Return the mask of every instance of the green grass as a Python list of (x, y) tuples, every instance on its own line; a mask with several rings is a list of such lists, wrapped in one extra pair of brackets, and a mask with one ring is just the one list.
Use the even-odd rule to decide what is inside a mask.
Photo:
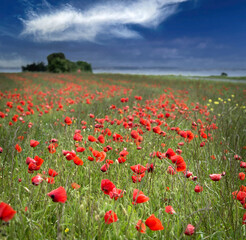
[[(241, 185), (245, 185), (245, 180), (239, 180), (238, 173), (246, 171), (234, 157), (237, 153), (245, 161), (246, 152), (245, 115), (245, 106), (246, 90), (244, 84), (240, 84), (187, 79), (181, 76), (149, 76), (110, 74), (75, 74), (20, 73), (16, 74), (0, 74), (0, 112), (7, 113), (6, 118), (0, 118), (0, 147), (4, 148), (0, 156), (0, 200), (10, 205), (17, 212), (13, 219), (6, 223), (0, 220), (0, 239), (7, 239), (187, 239), (245, 239), (245, 225), (241, 224), (245, 210), (240, 202), (233, 198), (232, 192), (239, 190)], [(197, 182), (186, 178), (182, 172), (172, 175), (167, 173), (168, 166), (176, 166), (167, 158), (150, 157), (151, 153), (159, 151), (165, 153), (168, 148), (181, 149), (183, 158), (189, 170), (198, 178)], [(95, 119), (103, 119), (107, 116), (110, 121), (104, 121), (102, 129), (108, 129), (123, 136), (123, 142), (114, 142), (112, 136), (105, 136), (105, 144), (87, 141), (89, 134), (98, 137), (100, 133), (95, 131)], [(101, 151), (108, 145), (112, 147), (106, 158), (114, 161), (106, 173), (99, 171), (105, 162), (88, 161), (87, 157), (92, 155), (88, 147)], [(147, 227), (146, 234), (139, 233), (134, 227), (140, 218), (144, 222), (152, 213), (161, 220), (164, 230), (160, 231), (152, 231)], [(141, 182), (133, 183), (131, 178), (132, 174), (131, 165), (154, 163), (155, 168), (153, 173), (146, 173)], [(116, 187), (125, 191), (124, 196), (116, 201), (103, 193), (101, 186), (101, 179), (108, 179), (114, 183)], [(46, 177), (49, 167), (59, 172), (54, 184), (48, 184), (45, 180), (38, 186), (33, 186), (31, 180), (38, 172)], [(86, 148), (85, 152), (76, 154), (85, 162), (81, 167), (63, 157), (62, 150), (76, 150), (76, 144)], [(65, 204), (53, 202), (46, 194), (62, 185), (67, 193), (67, 200)], [(164, 121), (160, 128), (167, 133), (165, 137), (148, 130), (139, 123), (140, 117), (151, 120), (151, 129), (158, 124), (153, 121), (157, 119)], [(27, 157), (37, 156), (45, 160), (40, 170), (31, 174), (25, 162)], [(132, 129), (138, 128), (143, 130), (142, 150), (138, 150), (130, 134)], [(132, 205), (134, 188), (141, 190), (149, 198), (148, 202)], [(104, 223), (104, 214), (111, 209), (117, 214), (119, 220), (109, 225)], [(190, 143), (180, 136), (172, 127), (185, 131), (190, 130), (194, 133), (195, 137)], [(50, 154), (47, 148), (52, 137), (59, 140), (55, 154)], [(125, 163), (119, 164), (115, 161), (125, 147), (129, 153)], [(183, 235), (188, 223), (196, 227), (194, 235), (190, 237)], [(209, 174), (226, 172), (219, 182), (211, 181)], [(80, 129), (84, 140), (78, 143), (73, 140), (75, 129)], [(176, 212), (175, 216), (165, 213), (165, 207), (170, 204)], [(123, 127), (123, 122), (129, 123), (131, 116), (136, 126), (131, 129)], [(34, 148), (30, 147), (30, 139), (38, 140), (40, 144)], [(203, 192), (197, 193), (193, 190), (197, 184), (203, 186)], [(172, 115), (168, 118), (158, 118), (158, 114), (167, 112)], [(73, 118), (70, 126), (65, 125), (64, 120), (66, 116)], [(208, 136), (207, 140), (201, 137), (199, 130), (201, 127)], [(70, 185), (74, 182), (82, 186), (75, 191)], [(16, 114), (24, 120), (13, 122), (12, 118)], [(18, 143), (23, 151), (18, 153), (14, 147)], [(81, 121), (86, 121), (87, 129), (82, 129)], [(6, 106), (6, 102), (13, 102), (13, 109)], [(129, 101), (123, 104), (120, 99), (129, 97)], [(34, 114), (22, 115), (33, 108)], [(63, 105), (63, 109), (57, 111), (59, 102)], [(135, 96), (143, 96), (141, 101), (136, 101)], [(206, 142), (205, 147), (199, 147), (202, 141)], [(209, 128), (214, 123), (219, 129)], [(197, 128), (192, 127), (193, 122), (197, 123)], [(90, 99), (91, 104), (86, 104), (86, 99)], [(111, 109), (110, 105), (115, 105), (117, 109)], [(179, 146), (178, 142), (184, 142), (184, 146)], [(91, 113), (95, 115), (94, 119), (89, 117)], [(21, 100), (25, 100), (25, 105), (21, 105)], [(33, 124), (31, 128), (27, 127), (30, 122)], [(114, 124), (109, 123), (114, 120)], [(18, 139), (23, 136), (23, 140)]]

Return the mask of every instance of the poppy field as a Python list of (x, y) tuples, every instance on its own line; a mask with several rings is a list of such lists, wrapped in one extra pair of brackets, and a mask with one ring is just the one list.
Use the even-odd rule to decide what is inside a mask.
[(144, 76), (103, 74), (0, 73), (0, 239), (200, 239), (246, 239), (246, 127), (246, 91), (245, 84), (193, 80), (172, 76)]

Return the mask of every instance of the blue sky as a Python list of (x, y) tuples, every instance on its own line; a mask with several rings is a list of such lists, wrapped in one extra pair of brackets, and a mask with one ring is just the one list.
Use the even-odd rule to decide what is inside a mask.
[(103, 0), (19, 0), (2, 0), (0, 11), (1, 22), (0, 27), (0, 69), (7, 68), (13, 68), (33, 62), (46, 61), (46, 56), (53, 52), (63, 52), (67, 58), (74, 61), (83, 60), (90, 62), (93, 67), (110, 67), (114, 66), (129, 67), (159, 67), (189, 69), (212, 69), (216, 68), (227, 69), (246, 69), (246, 0)]

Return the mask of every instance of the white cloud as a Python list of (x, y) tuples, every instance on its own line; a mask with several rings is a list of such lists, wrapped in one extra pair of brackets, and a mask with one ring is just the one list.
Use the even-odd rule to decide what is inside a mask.
[(111, 0), (103, 3), (96, 3), (88, 9), (84, 10), (75, 9), (71, 5), (67, 5), (58, 10), (49, 10), (49, 13), (40, 14), (32, 12), (29, 13), (27, 19), (22, 20), (24, 25), (23, 35), (32, 35), (38, 41), (61, 41), (78, 40), (95, 41), (99, 38), (109, 38), (113, 37), (126, 38), (135, 38), (140, 37), (139, 33), (133, 30), (129, 26), (130, 24), (134, 24), (149, 28), (155, 28), (168, 17), (176, 12), (178, 4), (188, 0), (155, 0), (113, 1)]

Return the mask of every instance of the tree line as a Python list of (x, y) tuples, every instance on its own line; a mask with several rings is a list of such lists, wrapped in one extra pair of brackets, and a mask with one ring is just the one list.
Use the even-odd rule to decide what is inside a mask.
[(69, 60), (65, 57), (64, 53), (53, 53), (47, 56), (48, 65), (45, 65), (43, 62), (28, 64), (26, 66), (22, 66), (22, 70), (23, 72), (27, 71), (34, 72), (47, 72), (57, 73), (74, 72), (78, 71), (87, 72), (92, 72), (92, 68), (90, 64), (84, 61), (81, 61), (73, 62)]

